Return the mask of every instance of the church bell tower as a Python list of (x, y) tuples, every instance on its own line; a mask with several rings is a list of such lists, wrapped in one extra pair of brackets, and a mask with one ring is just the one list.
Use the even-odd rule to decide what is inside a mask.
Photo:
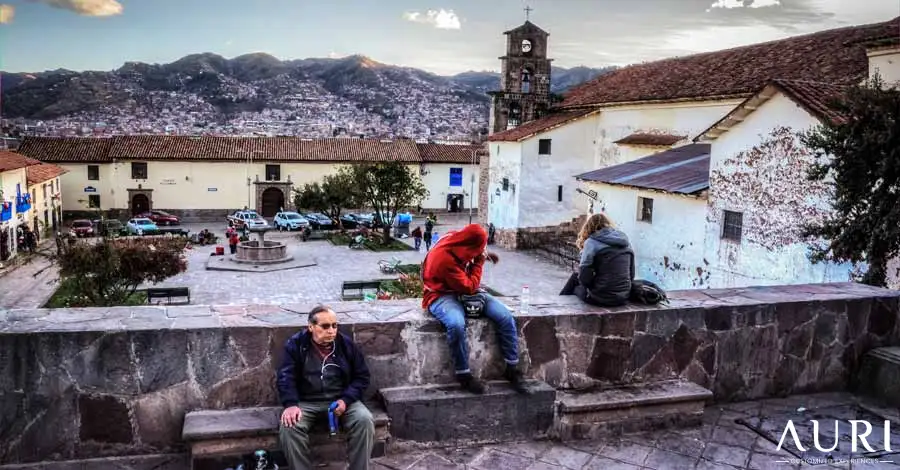
[[(547, 58), (548, 33), (526, 19), (525, 23), (517, 28), (504, 32), (507, 37), (506, 55), (500, 57), (501, 69), (500, 91), (490, 92), (492, 99), (489, 128), (491, 134), (513, 128), (532, 120), (540, 118), (548, 112), (551, 102), (550, 86), (551, 82), (551, 59)], [(526, 18), (532, 9), (526, 7)]]

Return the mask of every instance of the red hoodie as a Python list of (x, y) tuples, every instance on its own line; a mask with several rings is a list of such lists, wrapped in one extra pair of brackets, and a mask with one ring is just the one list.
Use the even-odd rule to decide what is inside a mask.
[(485, 259), (483, 255), (487, 244), (487, 234), (483, 227), (471, 223), (458, 232), (447, 233), (428, 253), (422, 272), (424, 291), (422, 307), (427, 310), (430, 305), (441, 296), (448, 293), (465, 294), (474, 294), (480, 286), (483, 266)]

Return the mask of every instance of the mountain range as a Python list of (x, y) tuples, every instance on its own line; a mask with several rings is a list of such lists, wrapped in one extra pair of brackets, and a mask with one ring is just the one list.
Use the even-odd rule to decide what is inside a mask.
[[(126, 63), (116, 70), (79, 72), (62, 69), (35, 73), (2, 73), (2, 114), (4, 118), (21, 118), (37, 120), (72, 119), (97, 120), (109, 116), (130, 116), (149, 119), (168, 113), (180, 112), (205, 122), (214, 121), (223, 122), (236, 117), (271, 116), (273, 112), (287, 120), (311, 120), (318, 110), (327, 109), (332, 115), (352, 113), (354, 108), (367, 116), (364, 121), (380, 120), (391, 126), (409, 126), (420, 114), (430, 112), (435, 118), (447, 120), (466, 119), (469, 114), (482, 115), (478, 122), (486, 122), (490, 99), (486, 92), (499, 89), (500, 75), (494, 72), (466, 72), (452, 76), (440, 76), (419, 69), (382, 64), (360, 54), (339, 59), (321, 58), (283, 61), (264, 53), (247, 54), (230, 59), (211, 53), (189, 55), (168, 64)], [(553, 93), (561, 93), (612, 69), (579, 67), (569, 69), (553, 67), (551, 82)], [(431, 111), (412, 111), (423, 106)]]

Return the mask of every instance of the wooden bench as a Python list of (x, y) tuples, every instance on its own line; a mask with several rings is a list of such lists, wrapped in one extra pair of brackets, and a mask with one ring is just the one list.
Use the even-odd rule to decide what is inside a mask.
[(341, 299), (345, 301), (356, 300), (364, 300), (365, 290), (376, 291), (380, 288), (382, 282), (389, 281), (395, 281), (397, 278), (386, 278), (384, 279), (380, 279), (356, 281), (344, 281), (342, 284), (342, 294)]
[[(186, 442), (190, 450), (193, 469), (198, 469), (225, 464), (216, 468), (233, 467), (239, 458), (260, 449), (272, 452), (279, 452), (279, 422), (283, 407), (257, 407), (225, 410), (202, 410), (187, 413), (184, 420), (182, 440)], [(347, 461), (347, 436), (343, 431), (333, 438), (329, 437), (326, 418), (318, 421), (310, 434), (310, 449), (313, 454), (312, 459), (319, 463), (341, 461)], [(384, 456), (390, 439), (390, 420), (380, 403), (367, 403), (366, 404), (372, 413), (375, 421), (375, 442), (372, 453), (373, 458)]]
[(190, 292), (188, 287), (169, 287), (165, 288), (147, 288), (147, 299), (149, 304), (153, 304), (153, 299), (167, 299), (168, 303), (171, 304), (172, 298), (185, 297), (187, 298), (187, 303), (190, 304)]

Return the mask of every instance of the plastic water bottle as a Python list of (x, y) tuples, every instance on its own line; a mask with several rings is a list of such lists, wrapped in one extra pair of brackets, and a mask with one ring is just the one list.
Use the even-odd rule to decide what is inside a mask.
[(521, 314), (527, 314), (528, 312), (530, 300), (530, 291), (528, 285), (522, 287), (522, 293), (520, 297), (520, 310), (519, 308)]

